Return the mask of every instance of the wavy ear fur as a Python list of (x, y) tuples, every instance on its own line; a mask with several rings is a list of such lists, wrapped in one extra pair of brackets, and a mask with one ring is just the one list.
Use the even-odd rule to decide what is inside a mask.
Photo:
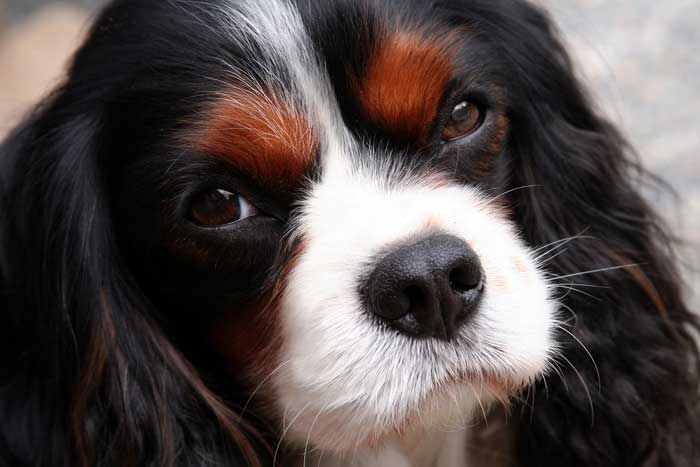
[[(642, 183), (652, 178), (639, 166), (631, 150), (617, 131), (594, 111), (575, 76), (569, 58), (559, 42), (548, 18), (534, 9), (518, 23), (511, 23), (510, 37), (532, 38), (521, 42), (502, 40), (509, 48), (502, 50), (520, 72), (517, 88), (522, 89), (521, 104), (513, 116), (512, 159), (513, 187), (532, 186), (513, 192), (511, 200), (517, 220), (531, 245), (553, 247), (545, 266), (559, 284), (562, 307), (560, 338), (565, 350), (547, 384), (537, 389), (534, 401), (523, 408), (521, 443), (524, 465), (551, 466), (695, 466), (700, 460), (700, 446), (697, 442), (700, 416), (698, 350), (692, 334), (698, 329), (698, 319), (685, 305), (667, 229), (639, 193)], [(578, 236), (564, 243), (552, 243)]]
[(150, 317), (149, 304), (122, 263), (115, 239), (106, 187), (102, 143), (109, 140), (108, 125), (86, 94), (66, 88), (48, 100), (24, 125), (14, 132), (0, 149), (0, 213), (1, 318), (0, 389), (0, 464), (18, 466), (94, 466), (257, 465), (252, 444), (244, 435), (245, 427), (234, 424), (235, 417), (206, 387), (184, 357), (179, 354)]

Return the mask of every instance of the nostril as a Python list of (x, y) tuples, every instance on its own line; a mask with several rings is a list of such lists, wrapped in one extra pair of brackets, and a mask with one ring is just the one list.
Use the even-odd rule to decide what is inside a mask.
[(425, 283), (411, 284), (406, 286), (402, 292), (403, 296), (408, 304), (407, 313), (419, 320), (427, 322), (431, 320), (435, 310), (439, 305), (434, 296), (433, 291), (434, 284), (427, 280)]
[(449, 274), (449, 281), (451, 289), (456, 292), (461, 294), (482, 287), (483, 275), (480, 268), (475, 265), (467, 265), (465, 266), (459, 266), (452, 269)]
[(424, 293), (419, 286), (415, 285), (410, 285), (404, 289), (403, 294), (407, 298), (409, 305), (408, 309), (413, 309), (423, 307), (427, 304), (427, 298)]

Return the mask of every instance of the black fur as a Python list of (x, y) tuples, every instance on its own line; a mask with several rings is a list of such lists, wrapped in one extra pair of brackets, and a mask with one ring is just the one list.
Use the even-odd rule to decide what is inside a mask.
[[(251, 408), (242, 421), (235, 413), (248, 396), (225, 381), (197, 334), (225, 305), (246, 303), (270, 281), (292, 199), (271, 193), (232, 174), (226, 175), (254, 196), (281, 220), (257, 226), (260, 233), (244, 251), (269, 251), (268, 255), (241, 254), (217, 237), (189, 246), (215, 258), (236, 257), (211, 267), (171, 255), (166, 245), (188, 228), (174, 218), (187, 194), (221, 171), (192, 154), (180, 154), (173, 138), (203, 109), (198, 96), (217, 90), (217, 82), (203, 78), (221, 75), (221, 60), (232, 60), (254, 71), (257, 64), (185, 12), (189, 1), (120, 0), (105, 9), (72, 64), (67, 82), (47, 99), (8, 138), (0, 149), (0, 460), (2, 466), (227, 466), (265, 464), (269, 459), (267, 443), (277, 444), (274, 431)], [(384, 2), (382, 7), (466, 28), (476, 50), (463, 60), (465, 71), (478, 67), (481, 79), (505, 89), (502, 99), (511, 123), (508, 143), (486, 183), (494, 192), (514, 189), (506, 201), (529, 244), (537, 247), (585, 232), (548, 263), (549, 272), (582, 286), (600, 286), (589, 296), (571, 291), (562, 301), (571, 318), (559, 338), (565, 350), (561, 368), (514, 411), (518, 432), (517, 466), (650, 466), (683, 467), (700, 464), (698, 352), (692, 336), (698, 322), (684, 302), (667, 229), (638, 193), (641, 182), (649, 179), (618, 132), (593, 110), (545, 13), (520, 0), (447, 0), (431, 2)], [(299, 2), (304, 19), (328, 64), (345, 118), (355, 131), (380, 139), (382, 134), (362, 120), (347, 93), (344, 62), (362, 68), (364, 43), (368, 48), (374, 36), (368, 14), (353, 1)], [(238, 289), (221, 297), (219, 284), (239, 284)], [(217, 0), (205, 0), (195, 10), (206, 13)], [(460, 167), (460, 178), (471, 180), (468, 166)], [(613, 267), (617, 269), (575, 276), (570, 275)]]

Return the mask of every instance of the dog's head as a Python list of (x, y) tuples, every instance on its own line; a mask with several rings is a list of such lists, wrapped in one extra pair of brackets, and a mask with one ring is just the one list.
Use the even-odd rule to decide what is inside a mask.
[[(88, 389), (69, 399), (76, 415), (99, 419), (94, 400), (106, 407), (119, 397), (98, 385), (107, 378), (121, 383), (120, 396), (135, 399), (167, 420), (182, 416), (181, 393), (193, 391), (187, 410), (206, 405), (222, 420), (228, 416), (188, 362), (231, 390), (222, 396), (240, 401), (284, 432), (285, 441), (342, 453), (378, 444), (412, 430), (450, 427), (494, 400), (505, 400), (547, 372), (557, 351), (558, 308), (550, 272), (570, 273), (569, 263), (552, 268), (547, 263), (567, 238), (585, 230), (610, 200), (620, 200), (621, 144), (615, 132), (591, 112), (570, 70), (569, 62), (540, 11), (520, 1), (372, 2), (291, 2), (284, 0), (175, 0), (167, 2), (117, 2), (103, 13), (75, 60), (66, 83), (5, 146), (4, 154), (22, 154), (3, 170), (9, 186), (5, 201), (18, 221), (3, 233), (17, 248), (5, 256), (5, 275), (28, 311), (17, 323), (47, 322), (49, 331), (35, 330), (36, 335), (70, 331), (78, 349), (60, 347), (41, 371), (55, 372), (68, 361), (83, 369), (64, 386)], [(79, 449), (95, 442), (95, 434), (73, 418)], [(617, 253), (591, 252), (578, 258), (580, 271)], [(601, 230), (617, 220), (602, 217)]]
[[(522, 73), (505, 59), (499, 39), (480, 29), (475, 17), (424, 4), (385, 8), (364, 6), (300, 7), (282, 1), (252, 1), (166, 8), (197, 33), (206, 33), (207, 42), (188, 49), (176, 46), (181, 63), (149, 76), (157, 82), (148, 91), (158, 94), (160, 86), (192, 85), (176, 99), (149, 97), (176, 108), (154, 114), (170, 124), (145, 150), (132, 150), (132, 161), (118, 161), (117, 200), (127, 200), (117, 227), (133, 227), (124, 237), (128, 248), (136, 251), (130, 263), (143, 275), (163, 312), (210, 324), (206, 340), (231, 363), (230, 368), (262, 400), (268, 401), (274, 418), (291, 420), (286, 438), (332, 450), (350, 450), (358, 445), (375, 444), (417, 422), (447, 427), (446, 413), (456, 414), (455, 399), (465, 413), (496, 397), (504, 398), (542, 373), (553, 350), (554, 307), (547, 281), (538, 266), (538, 253), (523, 243), (503, 193), (507, 188), (507, 165), (518, 97), (511, 78)], [(138, 125), (149, 132), (156, 127), (150, 120)], [(146, 229), (144, 220), (158, 221)]]

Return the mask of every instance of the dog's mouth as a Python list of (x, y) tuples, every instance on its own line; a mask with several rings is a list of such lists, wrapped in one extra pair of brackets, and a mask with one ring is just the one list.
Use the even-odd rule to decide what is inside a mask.
[(520, 391), (531, 383), (531, 378), (524, 378), (518, 379), (488, 371), (484, 371), (477, 373), (470, 371), (462, 371), (449, 378), (439, 386), (454, 384), (471, 386), (478, 385), (492, 394), (501, 402), (507, 402), (508, 398)]
[[(278, 387), (277, 405), (276, 414), (286, 439), (292, 446), (301, 447), (311, 445), (318, 449), (343, 454), (360, 448), (373, 450), (391, 442), (399, 442), (420, 432), (459, 431), (486, 417), (497, 404), (508, 406), (512, 397), (525, 388), (532, 378), (512, 376), (495, 369), (463, 369), (448, 371), (428, 382), (430, 371), (426, 370), (413, 378), (382, 380), (370, 372), (363, 376), (368, 385), (366, 389), (357, 389), (349, 398), (340, 381), (326, 385), (322, 393), (309, 386)], [(294, 402), (285, 405), (285, 396), (290, 396)], [(415, 365), (428, 367), (425, 361)], [(446, 345), (444, 341), (436, 339), (440, 345)]]

